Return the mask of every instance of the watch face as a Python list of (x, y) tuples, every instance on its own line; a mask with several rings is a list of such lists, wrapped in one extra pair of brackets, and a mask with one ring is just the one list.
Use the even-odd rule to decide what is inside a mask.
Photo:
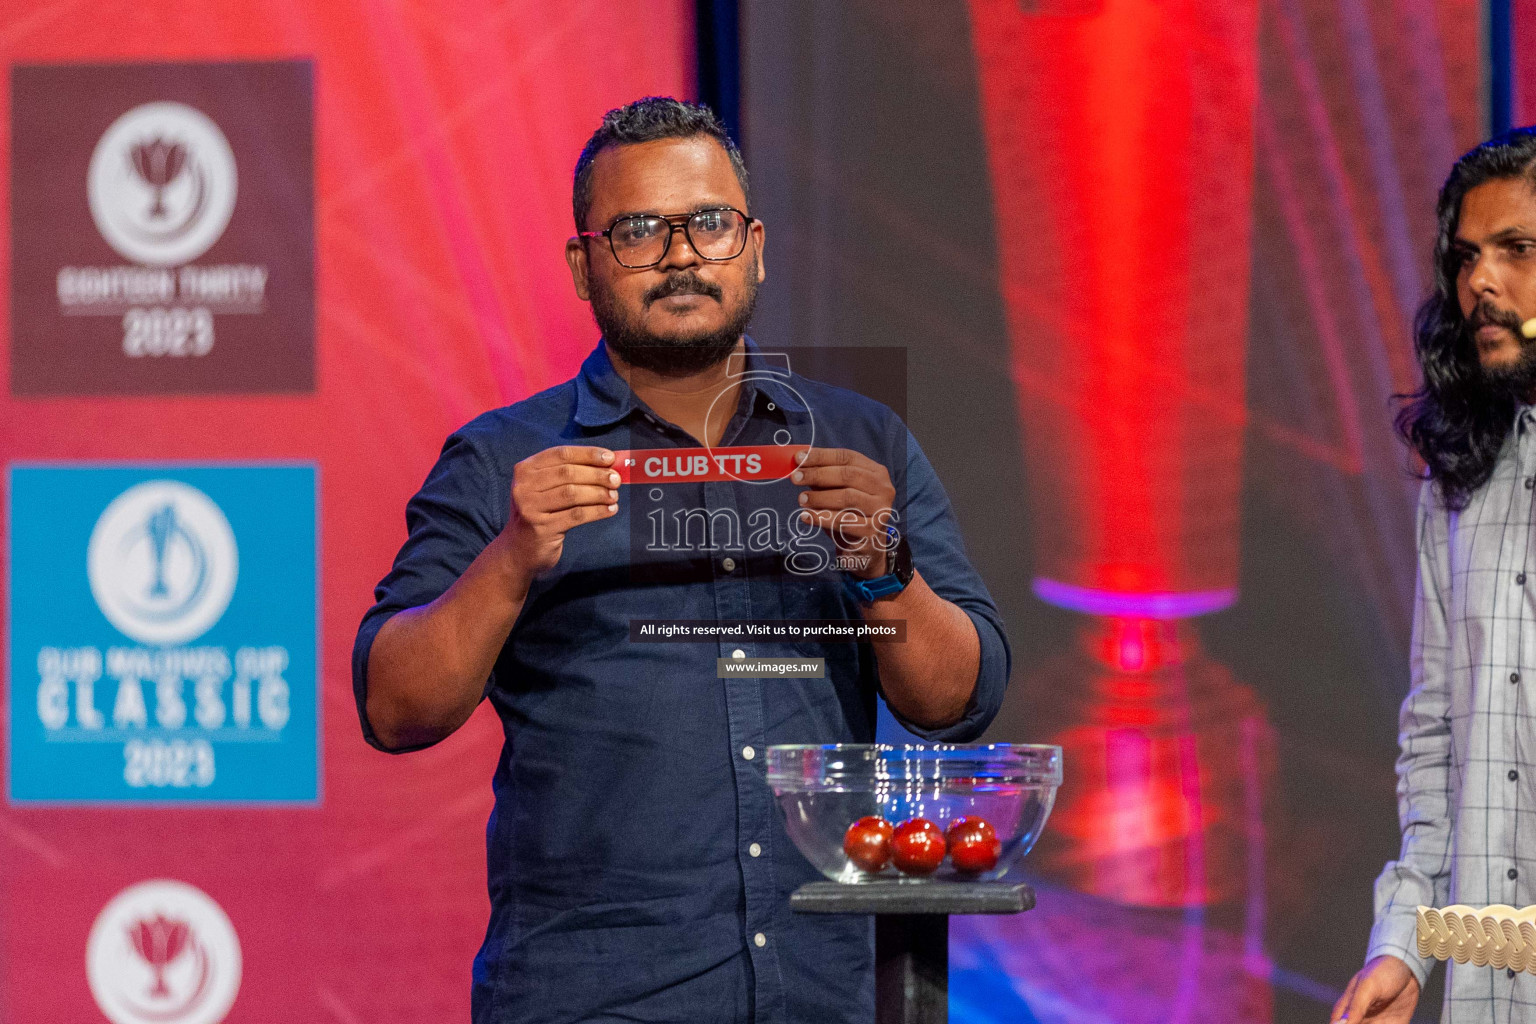
[(906, 538), (902, 536), (893, 554), (890, 566), (890, 571), (903, 586), (909, 584), (914, 575), (914, 568), (909, 544)]

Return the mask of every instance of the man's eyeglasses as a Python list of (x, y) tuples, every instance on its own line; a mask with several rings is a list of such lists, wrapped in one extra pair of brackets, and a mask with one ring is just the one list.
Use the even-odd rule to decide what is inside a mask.
[(730, 261), (744, 252), (749, 226), (755, 219), (733, 208), (726, 207), (670, 216), (646, 215), (621, 218), (602, 232), (578, 232), (581, 238), (607, 237), (615, 260), (628, 269), (650, 268), (658, 264), (666, 257), (674, 232), (683, 230), (690, 246), (702, 258), (709, 261)]

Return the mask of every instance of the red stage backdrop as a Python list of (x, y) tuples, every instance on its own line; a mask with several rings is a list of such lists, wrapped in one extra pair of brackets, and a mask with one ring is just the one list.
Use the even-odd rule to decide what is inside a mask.
[[(909, 423), (939, 472), (1014, 641), (1014, 682), (989, 737), (1064, 745), (1065, 783), (1028, 869), (1036, 874), (1041, 908), (1013, 918), (956, 920), (951, 929), (951, 1016), (976, 1024), (1323, 1020), (1365, 953), (1372, 881), (1400, 844), (1393, 797), (1396, 718), (1407, 680), (1416, 482), (1391, 428), (1389, 396), (1415, 384), (1410, 320), (1428, 285), (1435, 193), (1452, 162), (1484, 132), (1480, 4), (1464, 0), (747, 0), (743, 114), (758, 210), (776, 241), (755, 335), (789, 345), (907, 345)], [(1434, 980), (1421, 1005), (1432, 1015), (1439, 996)]]
[(450, 431), (473, 416), (569, 378), (597, 336), (563, 266), (573, 161), (604, 110), (646, 94), (692, 92), (692, 3), (378, 0), (215, 2), (11, 0), (0, 14), (0, 53), (8, 69), (0, 138), (10, 212), (5, 224), (7, 358), (0, 360), (0, 449), (5, 461), (6, 798), (0, 805), (0, 1019), (8, 1022), (429, 1021), (467, 1019), (470, 963), (488, 917), (482, 837), (500, 728), (487, 710), (439, 748), (396, 760), (363, 745), (351, 697), (349, 657), (355, 627), (404, 534), (403, 508)]

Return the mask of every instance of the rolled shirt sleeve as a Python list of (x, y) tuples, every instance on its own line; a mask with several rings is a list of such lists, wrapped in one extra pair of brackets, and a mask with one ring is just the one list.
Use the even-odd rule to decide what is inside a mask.
[[(363, 617), (353, 648), (353, 688), (363, 734), (369, 744), (392, 753), (421, 748), (386, 748), (379, 743), (366, 714), (368, 661), (373, 643), (384, 623), (399, 611), (428, 604), (448, 590), (500, 531), (506, 520), (510, 502), (475, 442), (462, 431), (449, 437), (422, 487), (406, 506), (408, 536), (390, 571), (375, 589), (376, 602)], [(495, 678), (487, 679), (487, 691)]]
[(1423, 987), (1434, 960), (1418, 955), (1416, 933), (1418, 905), (1441, 907), (1448, 903), (1453, 830), (1451, 816), (1453, 772), (1450, 715), (1449, 645), (1446, 604), (1449, 596), (1449, 549), (1447, 514), (1426, 482), (1421, 492), (1417, 514), (1418, 568), (1411, 659), (1411, 688), (1401, 708), (1400, 720), (1397, 797), (1402, 836), (1401, 857), (1385, 866), (1374, 887), (1375, 920), (1366, 961), (1387, 953), (1405, 961)]
[(1000, 615), (981, 577), (969, 561), (952, 507), (940, 480), (915, 438), (908, 432), (905, 474), (907, 520), (904, 530), (912, 552), (914, 566), (935, 593), (964, 610), (978, 633), (980, 656), (975, 690), (959, 722), (935, 729), (918, 726), (890, 709), (902, 726), (922, 739), (934, 742), (970, 742), (981, 736), (1001, 708), (1011, 671), (1011, 653)]

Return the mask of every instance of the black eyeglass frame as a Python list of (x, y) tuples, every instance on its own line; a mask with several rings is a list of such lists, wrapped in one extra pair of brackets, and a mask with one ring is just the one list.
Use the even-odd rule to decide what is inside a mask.
[[(603, 237), (608, 240), (611, 254), (619, 265), (628, 269), (647, 269), (659, 265), (669, 253), (672, 240), (678, 230), (682, 230), (690, 247), (701, 259), (711, 262), (728, 262), (740, 257), (745, 250), (751, 225), (758, 220), (731, 206), (718, 206), (675, 215), (633, 215), (616, 218), (605, 231), (582, 231), (577, 233), (582, 239)], [(646, 264), (634, 265), (626, 263), (619, 257), (611, 233), (621, 222), (652, 217), (662, 220), (670, 228), (665, 245), (656, 260)], [(688, 225), (693, 218), (702, 214), (728, 212), (732, 212), (743, 218), (742, 245), (736, 252), (727, 257), (712, 257), (704, 255), (694, 241)]]

